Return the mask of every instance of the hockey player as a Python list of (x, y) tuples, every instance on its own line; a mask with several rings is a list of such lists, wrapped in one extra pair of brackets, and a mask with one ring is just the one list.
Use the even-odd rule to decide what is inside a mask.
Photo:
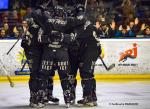
[(35, 107), (37, 104), (37, 100), (36, 100), (38, 88), (38, 76), (39, 66), (41, 61), (41, 57), (40, 57), (42, 54), (42, 47), (38, 42), (37, 40), (39, 27), (33, 20), (33, 18), (26, 18), (25, 20), (27, 21), (29, 26), (25, 32), (25, 36), (22, 41), (22, 44), (21, 44), (24, 49), (26, 57), (27, 57), (27, 61), (29, 65), (30, 71), (31, 72), (30, 75), (29, 83), (30, 95), (30, 105), (31, 107)]
[[(28, 15), (25, 19), (29, 26), (27, 29), (28, 30), (23, 32), (25, 32), (25, 36), (22, 41), (22, 44), (21, 44), (24, 49), (27, 60), (29, 64), (30, 72), (31, 72), (30, 75), (29, 85), (30, 91), (30, 106), (33, 107), (40, 107), (38, 103), (38, 92), (39, 76), (39, 70), (41, 62), (41, 58), (43, 53), (43, 44), (39, 43), (38, 38), (39, 34), (39, 25), (37, 25), (34, 21), (34, 20), (31, 15)], [(51, 101), (58, 104), (59, 100), (58, 98), (54, 98), (52, 94), (53, 88), (53, 78), (49, 77), (49, 84), (47, 88), (46, 97), (46, 102)], [(43, 3), (42, 1), (41, 3)]]
[(99, 27), (100, 27), (100, 22), (97, 18), (95, 26), (93, 25), (87, 22), (87, 23), (84, 27), (84, 29), (81, 34), (80, 32), (79, 40), (81, 41), (80, 44), (80, 62), (79, 67), (81, 79), (81, 83), (83, 90), (83, 99), (78, 101), (77, 103), (83, 105), (96, 106), (97, 104), (96, 87), (96, 81), (94, 77), (94, 69), (96, 60), (97, 60), (101, 53), (101, 46), (97, 35)]
[[(99, 43), (98, 38), (96, 35), (98, 34), (98, 29), (100, 26), (100, 22), (97, 18), (96, 25), (92, 25), (90, 21), (87, 21), (84, 26), (82, 25), (75, 28), (74, 30), (77, 35), (77, 43), (73, 43), (69, 49), (69, 56), (71, 68), (70, 77), (72, 81), (71, 83), (70, 81), (71, 92), (72, 96), (71, 96), (73, 103), (75, 100), (75, 91), (77, 83), (76, 77), (77, 73), (78, 68), (79, 70), (82, 81), (81, 83), (83, 87), (83, 100), (78, 101), (78, 104), (88, 105), (93, 106), (97, 105), (96, 88), (96, 82), (94, 78), (94, 68), (95, 62), (100, 54), (101, 52), (101, 47)], [(84, 12), (84, 8), (82, 5), (78, 5), (77, 7), (77, 11), (79, 11)]]
[[(48, 72), (52, 75), (49, 75), (48, 80), (47, 89), (46, 87), (45, 93), (44, 102), (47, 104), (49, 101), (55, 104), (59, 104), (59, 99), (54, 97), (53, 96), (53, 78), (55, 74), (55, 71), (53, 70), (50, 72)], [(46, 46), (48, 42), (49, 41), (45, 40), (45, 36), (46, 38), (48, 34), (45, 34), (43, 30), (40, 28), (38, 34), (38, 39), (39, 43), (43, 45), (44, 46), (45, 44)]]
[[(74, 104), (75, 102), (76, 97), (76, 93), (74, 92), (76, 92), (77, 80), (76, 81), (77, 72), (79, 68), (79, 62), (80, 64), (79, 55), (80, 46), (80, 42), (78, 39), (76, 40), (70, 44), (68, 51), (69, 54), (70, 68), (69, 76), (71, 80), (70, 82), (71, 94), (71, 104)], [(84, 15), (84, 6), (80, 4), (78, 4), (75, 8), (75, 13), (73, 14), (75, 18), (76, 15), (77, 17), (79, 13)], [(84, 25), (85, 24), (77, 26), (76, 27), (75, 29), (74, 27), (72, 31), (77, 35), (78, 38), (80, 36), (78, 35), (82, 32)]]

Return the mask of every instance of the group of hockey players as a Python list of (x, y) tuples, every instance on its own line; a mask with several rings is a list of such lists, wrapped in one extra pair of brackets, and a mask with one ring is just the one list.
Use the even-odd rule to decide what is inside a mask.
[(51, 0), (38, 0), (39, 2), (37, 7), (25, 20), (28, 24), (28, 28), (23, 32), (24, 34), (21, 45), (24, 49), (28, 64), (31, 72), (30, 75), (29, 85), (30, 93), (30, 106), (36, 108), (45, 107), (49, 101), (56, 103), (60, 102), (58, 98), (53, 97), (53, 78), (57, 69), (57, 73), (58, 72), (63, 92), (64, 100), (67, 107), (70, 105), (75, 103), (76, 95), (76, 91), (77, 79), (76, 81), (77, 70), (79, 69), (81, 79), (81, 83), (83, 90), (83, 99), (76, 102), (80, 105), (84, 105), (95, 106), (97, 105), (96, 86), (96, 81), (94, 77), (94, 69), (95, 63), (97, 59), (101, 53), (101, 46), (99, 40), (97, 36), (98, 30), (100, 26), (100, 22), (97, 18), (94, 24), (89, 21), (85, 13), (84, 6), (81, 4), (76, 5), (73, 10), (67, 10), (62, 6), (58, 5), (54, 6), (52, 5)]

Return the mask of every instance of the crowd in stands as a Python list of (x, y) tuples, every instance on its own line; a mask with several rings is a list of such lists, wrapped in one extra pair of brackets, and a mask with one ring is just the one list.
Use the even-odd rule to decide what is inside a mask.
[[(101, 27), (99, 31), (100, 37), (103, 38), (128, 38), (133, 37), (131, 38), (138, 37), (150, 37), (150, 11), (149, 4), (150, 6), (149, 0), (88, 0), (86, 12), (88, 17), (91, 21), (98, 18), (101, 22)], [(0, 39), (9, 38), (13, 39), (14, 38), (18, 38), (19, 36), (19, 31), (17, 30), (17, 26), (23, 25), (27, 25), (27, 22), (23, 21), (24, 16), (31, 12), (35, 5), (34, 0), (10, 0), (10, 8), (7, 10), (0, 10)], [(62, 1), (62, 5), (65, 2), (62, 0), (59, 0), (59, 2)]]

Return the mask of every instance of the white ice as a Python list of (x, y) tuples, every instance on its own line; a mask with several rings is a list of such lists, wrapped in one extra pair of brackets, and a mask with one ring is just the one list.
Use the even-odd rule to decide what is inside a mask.
[[(82, 107), (82, 108), (77, 105), (71, 106), (70, 109), (95, 109), (150, 109), (150, 82), (141, 82), (135, 81), (137, 82), (126, 82), (122, 83), (108, 82), (97, 82), (97, 90), (98, 102), (98, 106), (96, 107)], [(0, 83), (0, 109), (30, 109), (29, 104), (29, 92), (28, 83), (15, 83), (15, 87), (13, 88), (10, 87), (8, 83)], [(48, 104), (44, 109), (66, 109), (65, 106), (63, 99), (62, 91), (61, 88), (60, 83), (55, 81), (54, 86), (54, 96), (60, 98), (60, 103), (61, 104), (57, 105)], [(78, 83), (76, 94), (77, 96), (77, 100), (81, 99), (82, 95), (82, 90), (79, 80)]]

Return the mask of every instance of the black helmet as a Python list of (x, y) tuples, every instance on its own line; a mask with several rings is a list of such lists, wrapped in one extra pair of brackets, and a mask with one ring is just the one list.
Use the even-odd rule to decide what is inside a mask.
[(36, 0), (36, 6), (42, 5), (45, 4), (49, 4), (53, 1), (51, 0)]
[(54, 7), (55, 15), (55, 16), (60, 17), (66, 17), (67, 15), (66, 11), (65, 11), (64, 7), (63, 7), (59, 5), (58, 5)]
[(76, 7), (77, 12), (84, 12), (85, 8), (84, 10), (84, 5), (80, 4), (79, 3)]
[(36, 0), (36, 5), (40, 5), (48, 1), (49, 0)]

